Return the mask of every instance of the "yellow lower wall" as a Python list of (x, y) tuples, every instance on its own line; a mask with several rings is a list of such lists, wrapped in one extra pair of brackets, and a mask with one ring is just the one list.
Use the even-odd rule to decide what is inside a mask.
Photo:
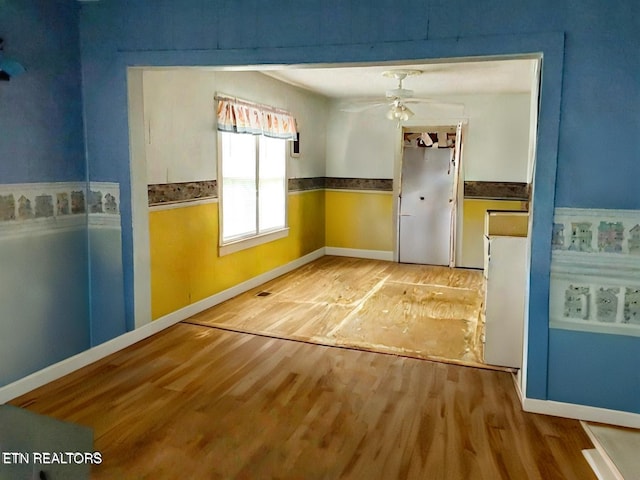
[(288, 199), (290, 234), (285, 238), (221, 257), (218, 256), (218, 203), (199, 204), (172, 209), (149, 211), (151, 271), (152, 319), (158, 318), (285, 264), (323, 247), (325, 243), (325, 191), (317, 190), (290, 194)]
[[(289, 194), (289, 233), (288, 237), (222, 257), (218, 257), (218, 203), (192, 205), (186, 204), (181, 208), (149, 211), (152, 303), (152, 318), (156, 319), (283, 265), (325, 246), (354, 249), (393, 251), (394, 224), (393, 219), (393, 197), (392, 193), (325, 190), (316, 190)], [(463, 208), (463, 241), (460, 267), (483, 268), (483, 247), (484, 219), (487, 209), (523, 210), (523, 203), (516, 201), (466, 199)]]
[(483, 268), (484, 264), (484, 227), (485, 215), (487, 210), (513, 210), (518, 211), (527, 209), (521, 201), (504, 200), (465, 199), (463, 206), (462, 257), (457, 266), (469, 268)]
[(393, 222), (393, 196), (391, 192), (361, 192), (328, 190), (325, 192), (326, 198), (326, 246), (344, 248), (372, 250), (392, 251), (394, 231)]
[[(392, 193), (326, 190), (326, 246), (343, 248), (373, 250), (394, 251), (393, 197)], [(465, 199), (463, 207), (463, 233), (462, 254), (458, 266), (470, 268), (484, 268), (484, 220), (486, 211), (491, 209), (514, 210), (526, 210), (526, 206), (521, 201), (473, 199)]]

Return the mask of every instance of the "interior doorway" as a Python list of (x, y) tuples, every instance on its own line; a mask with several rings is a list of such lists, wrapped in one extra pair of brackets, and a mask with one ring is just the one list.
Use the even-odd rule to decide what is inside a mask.
[(455, 267), (456, 234), (458, 229), (457, 213), (459, 172), (461, 160), (461, 124), (443, 127), (404, 128), (403, 132), (398, 221), (398, 262), (445, 266)]
[[(478, 115), (477, 111), (482, 111), (481, 108), (485, 108), (485, 103), (483, 103), (482, 99), (478, 100), (470, 97), (467, 100), (470, 109), (469, 117), (462, 117), (462, 115), (455, 118), (451, 116), (444, 118), (439, 115), (432, 117), (426, 117), (427, 123), (429, 125), (433, 125), (432, 121), (441, 122), (449, 121), (454, 122), (461, 118), (477, 118), (473, 115)], [(471, 161), (474, 159), (493, 159), (493, 157), (486, 155), (482, 155), (477, 151), (479, 151), (477, 143), (473, 143), (474, 139), (473, 134), (480, 130), (475, 126), (480, 125), (477, 121), (474, 125), (474, 130), (470, 130), (471, 135), (465, 136), (466, 140), (468, 137), (467, 148), (467, 152), (465, 168), (473, 166)], [(402, 138), (402, 129), (397, 129), (395, 125), (386, 123), (385, 124), (384, 132), (390, 132), (385, 138), (390, 140), (385, 143), (389, 147), (383, 151), (380, 149), (382, 153), (379, 157), (384, 157), (388, 163), (390, 158), (393, 154), (393, 142)], [(452, 218), (457, 221), (449, 221), (449, 224), (452, 230), (450, 232), (448, 236), (451, 243), (449, 250), (450, 256), (455, 257), (457, 246), (454, 249), (452, 246), (456, 245), (455, 237), (462, 238), (461, 231), (458, 227), (458, 221), (462, 216), (462, 212), (458, 212), (457, 215), (455, 208), (449, 211)], [(139, 122), (135, 122), (138, 126), (139, 135), (135, 135), (134, 128), (132, 128), (132, 156), (141, 149), (143, 152), (142, 156), (144, 159), (144, 135), (145, 129), (139, 127), (145, 123), (141, 120)], [(387, 122), (387, 120), (384, 115), (380, 116), (369, 115), (366, 121), (363, 122), (365, 126), (378, 125), (378, 123)], [(398, 163), (395, 163), (393, 167), (393, 172), (391, 172), (391, 168), (386, 167), (388, 173), (384, 174), (384, 178), (391, 177), (390, 173), (393, 173), (393, 182), (394, 188), (398, 188), (399, 185), (396, 166), (397, 167)], [(133, 169), (145, 169), (145, 162), (135, 162), (135, 166), (132, 162), (132, 178), (134, 177), (139, 178), (144, 176), (144, 172), (141, 174), (136, 175)], [(372, 175), (368, 172), (375, 172), (375, 162), (371, 162), (372, 158), (367, 158), (366, 173)], [(355, 150), (361, 149), (362, 144), (352, 139), (347, 142), (349, 146), (353, 146)], [(389, 236), (393, 237), (398, 230), (389, 224), (392, 222), (387, 222), (388, 228), (386, 231), (389, 232)], [(341, 169), (345, 164), (351, 167), (360, 165), (356, 160), (349, 162), (343, 162), (339, 165)], [(142, 195), (140, 197), (144, 203), (140, 202), (134, 203), (137, 205), (146, 205), (146, 191), (142, 191)], [(398, 218), (396, 212), (392, 212), (390, 209), (385, 217), (387, 220), (394, 217)], [(139, 76), (140, 93), (142, 92), (142, 70), (134, 72)], [(148, 254), (136, 256), (136, 262), (139, 258), (141, 262), (148, 261)], [(362, 128), (358, 131), (364, 135), (371, 135), (371, 129)], [(338, 102), (329, 102), (329, 106), (335, 110), (337, 110)], [(337, 175), (342, 172), (336, 170), (335, 164), (331, 173), (333, 175)], [(296, 160), (294, 164), (298, 168), (304, 164), (299, 160)], [(144, 285), (147, 290), (150, 290), (147, 282), (140, 282), (140, 285)], [(141, 302), (136, 302), (136, 310), (140, 309), (139, 305), (145, 305)], [(453, 259), (452, 261), (450, 257), (449, 266), (456, 266)], [(461, 184), (464, 183), (464, 175), (460, 174)], [(421, 127), (410, 127), (413, 129), (417, 129), (421, 132)], [(441, 150), (446, 151), (451, 149), (449, 148), (438, 149), (433, 150)], [(483, 163), (482, 170), (489, 170)], [(457, 195), (453, 195), (449, 198), (457, 199)], [(421, 125), (425, 118), (421, 118), (419, 125)], [(438, 143), (439, 147), (441, 142), (437, 135)], [(478, 169), (478, 161), (476, 161), (475, 168)], [(145, 318), (142, 316), (138, 316), (137, 314), (136, 318)], [(462, 200), (459, 205), (461, 208), (463, 204)], [(195, 307), (188, 306), (192, 311)], [(427, 128), (427, 134), (431, 129)], [(440, 264), (446, 266), (446, 262)], [(391, 253), (397, 254), (397, 250), (396, 252), (388, 252)], [(461, 166), (458, 161), (456, 165)], [(390, 245), (391, 247), (395, 247), (397, 245)], [(358, 175), (356, 171), (353, 175)], [(453, 185), (458, 185), (455, 181)], [(463, 188), (458, 189), (463, 192)], [(391, 196), (392, 192), (389, 192), (389, 196)], [(141, 119), (144, 116), (140, 114)], [(496, 166), (494, 169), (499, 170)], [(380, 122), (378, 122), (378, 118), (380, 118)], [(430, 141), (434, 141), (433, 137)], [(136, 222), (137, 226), (140, 222)], [(465, 227), (465, 233), (467, 230), (465, 225)], [(147, 240), (148, 238), (148, 230), (147, 232)], [(443, 144), (446, 143), (446, 138)], [(456, 206), (455, 202), (453, 202), (455, 207)], [(471, 119), (470, 123), (474, 121)], [(487, 145), (480, 145), (483, 147)], [(350, 171), (346, 173), (351, 173), (351, 169)], [(336, 156), (330, 156), (333, 158)], [(365, 174), (359, 174), (362, 176)], [(352, 159), (351, 155), (349, 158)], [(453, 100), (458, 100), (454, 98)]]

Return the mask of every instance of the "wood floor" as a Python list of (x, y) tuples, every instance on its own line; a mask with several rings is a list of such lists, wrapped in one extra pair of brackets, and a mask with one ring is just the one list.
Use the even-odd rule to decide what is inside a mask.
[(341, 348), (329, 347), (226, 331), (209, 327), (182, 323), (11, 402), (35, 412), (95, 428), (95, 448), (102, 453), (103, 463), (93, 469), (95, 479), (172, 479), (181, 478), (234, 479), (400, 479), (461, 480), (485, 479), (596, 480), (580, 450), (593, 447), (577, 421), (522, 412), (509, 373)]
[(323, 345), (340, 346), (476, 366), (484, 366), (481, 337), (483, 320), (484, 280), (480, 271), (421, 265), (411, 265), (364, 259), (326, 256), (307, 265), (190, 318), (188, 322), (243, 332), (304, 341)]

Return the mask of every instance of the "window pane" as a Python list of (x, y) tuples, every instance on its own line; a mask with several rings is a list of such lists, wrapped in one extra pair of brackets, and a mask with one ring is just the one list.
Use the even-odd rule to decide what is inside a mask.
[(260, 137), (259, 168), (259, 232), (285, 227), (286, 210), (286, 140), (264, 137)]
[(226, 132), (221, 134), (222, 144), (222, 176), (223, 240), (227, 240), (248, 235), (256, 234), (256, 157), (255, 153), (256, 145), (256, 137), (252, 135), (235, 134)]

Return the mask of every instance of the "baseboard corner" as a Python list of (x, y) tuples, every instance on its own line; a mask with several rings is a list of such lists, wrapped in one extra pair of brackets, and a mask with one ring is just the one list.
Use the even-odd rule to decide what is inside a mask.
[(522, 404), (523, 410), (527, 412), (561, 417), (631, 428), (640, 428), (640, 414), (585, 405), (568, 403), (549, 400), (543, 400), (524, 397)]
[(379, 250), (357, 249), (350, 248), (332, 247), (327, 246), (325, 249), (325, 254), (328, 255), (341, 256), (388, 261), (394, 261), (394, 251)]

